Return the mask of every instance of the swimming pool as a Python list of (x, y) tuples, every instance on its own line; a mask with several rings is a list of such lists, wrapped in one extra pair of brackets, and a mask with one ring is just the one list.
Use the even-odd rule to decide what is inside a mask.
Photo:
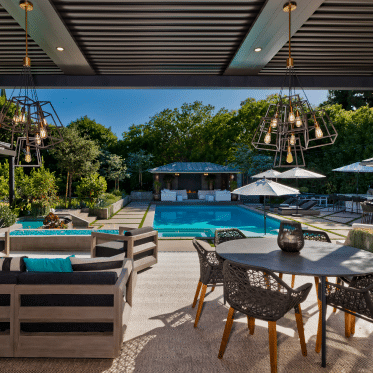
[(23, 229), (35, 229), (39, 228), (43, 226), (43, 219), (37, 219), (33, 220), (29, 219), (21, 219), (17, 221), (17, 224), (21, 224)]
[(90, 236), (92, 231), (95, 231), (101, 233), (119, 234), (119, 230), (99, 229), (100, 230), (84, 229), (23, 229), (21, 230), (15, 230), (10, 232), (10, 236)]
[[(244, 232), (248, 237), (264, 235), (264, 222), (263, 215), (250, 211), (242, 207), (236, 206), (203, 206), (193, 205), (191, 206), (157, 206), (156, 208), (153, 226), (159, 233), (159, 237), (213, 237), (217, 228), (237, 228)], [(278, 230), (280, 226), (280, 221), (267, 217), (267, 234), (277, 235)]]

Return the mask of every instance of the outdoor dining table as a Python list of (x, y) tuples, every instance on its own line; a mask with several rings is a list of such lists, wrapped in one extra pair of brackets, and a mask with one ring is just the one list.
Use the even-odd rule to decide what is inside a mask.
[(326, 277), (334, 277), (363, 275), (373, 273), (373, 253), (362, 250), (341, 244), (337, 244), (315, 241), (306, 240), (303, 249), (298, 253), (291, 253), (282, 251), (278, 246), (277, 241), (277, 237), (269, 237), (267, 238), (249, 238), (230, 241), (217, 245), (216, 252), (222, 259), (229, 260), (234, 262), (256, 266), (268, 269), (275, 272), (298, 275), (319, 277), (321, 281), (322, 325), (322, 344), (321, 348), (322, 362), (322, 367), (326, 367), (326, 298), (325, 293)]

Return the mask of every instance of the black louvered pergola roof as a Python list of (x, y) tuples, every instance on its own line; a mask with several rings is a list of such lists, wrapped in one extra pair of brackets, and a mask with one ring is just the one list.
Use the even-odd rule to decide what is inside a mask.
[[(71, 88), (275, 88), (281, 86), (286, 65), (288, 42), (288, 16), (282, 9), (285, 1), (273, 0), (97, 0), (34, 0), (34, 10), (29, 13), (29, 47), (36, 87)], [(296, 70), (305, 88), (345, 89), (373, 89), (373, 0), (297, 0), (297, 10), (292, 15), (292, 49)], [(0, 0), (0, 87), (12, 88), (21, 69), (24, 52), (24, 12), (19, 6), (19, 0)], [(258, 47), (263, 49), (258, 54), (253, 50)], [(63, 53), (56, 50), (60, 46), (64, 48)]]

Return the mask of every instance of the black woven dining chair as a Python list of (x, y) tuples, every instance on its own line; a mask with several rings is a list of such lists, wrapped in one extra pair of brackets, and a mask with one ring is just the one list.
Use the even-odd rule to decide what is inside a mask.
[[(342, 310), (345, 314), (345, 336), (348, 338), (355, 333), (355, 317), (361, 318), (369, 322), (373, 323), (373, 274), (364, 276), (354, 277), (348, 287), (343, 284), (337, 284), (326, 282), (326, 304)], [(321, 312), (319, 312), (319, 320), (316, 344), (321, 344), (322, 331), (321, 328)], [(320, 290), (319, 292), (319, 300), (321, 297)]]
[(225, 242), (238, 239), (242, 239), (247, 238), (239, 229), (235, 228), (223, 228), (219, 229), (216, 229), (215, 232), (214, 242), (215, 246), (224, 242)]
[(216, 285), (223, 285), (223, 260), (218, 257), (215, 251), (215, 248), (210, 246), (207, 242), (201, 240), (193, 239), (193, 244), (198, 254), (200, 266), (200, 276), (192, 306), (193, 309), (196, 306), (199, 294), (200, 296), (199, 303), (195, 320), (194, 327), (197, 327), (201, 314), (204, 300), (206, 292), (208, 286), (212, 286), (212, 291), (214, 291)]
[[(306, 240), (332, 243), (327, 233), (322, 231), (306, 230), (302, 230), (303, 234), (303, 238)], [(295, 284), (295, 275), (292, 275), (291, 287), (293, 288)], [(318, 282), (315, 278), (316, 288), (318, 284)]]
[(254, 334), (255, 324), (255, 319), (268, 321), (270, 360), (272, 373), (277, 372), (277, 345), (276, 322), (294, 307), (299, 337), (303, 356), (307, 355), (306, 345), (304, 335), (303, 322), (300, 304), (305, 301), (313, 284), (309, 283), (305, 284), (296, 289), (291, 288), (275, 274), (271, 271), (264, 268), (235, 263), (227, 260), (223, 264), (224, 286), (224, 296), (230, 307), (223, 336), (220, 347), (218, 358), (222, 359), (225, 351), (233, 322), (234, 312), (237, 311), (247, 315), (248, 323), (250, 334)]

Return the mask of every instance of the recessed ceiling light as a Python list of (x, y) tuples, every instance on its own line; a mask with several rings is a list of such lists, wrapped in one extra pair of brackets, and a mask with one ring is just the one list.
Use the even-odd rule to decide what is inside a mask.
[(56, 49), (59, 51), (64, 51), (64, 48), (62, 47), (57, 47)]
[(263, 49), (259, 47), (258, 47), (254, 49), (255, 52), (259, 52)]

